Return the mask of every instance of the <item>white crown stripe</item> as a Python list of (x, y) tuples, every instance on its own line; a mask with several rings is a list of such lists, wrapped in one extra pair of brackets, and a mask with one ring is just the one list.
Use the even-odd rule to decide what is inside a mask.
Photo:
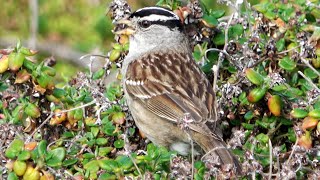
[(154, 14), (140, 18), (140, 20), (156, 21), (161, 21), (176, 20), (180, 20), (175, 18), (176, 17), (170, 17), (162, 15), (157, 15)]
[(139, 12), (143, 10), (148, 10), (155, 9), (165, 11), (171, 14), (175, 17), (177, 18), (175, 19), (179, 19), (179, 18), (176, 14), (169, 10), (159, 7), (144, 7), (146, 8), (142, 8), (136, 11), (137, 12)]

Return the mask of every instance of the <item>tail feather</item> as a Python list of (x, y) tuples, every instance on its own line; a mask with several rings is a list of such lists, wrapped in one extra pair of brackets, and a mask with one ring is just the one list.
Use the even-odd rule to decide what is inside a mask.
[(242, 173), (242, 169), (239, 162), (236, 157), (232, 154), (230, 150), (228, 150), (226, 145), (224, 141), (213, 137), (209, 137), (198, 133), (195, 133), (193, 137), (195, 142), (197, 142), (200, 147), (207, 153), (211, 155), (217, 155), (221, 161), (222, 164), (233, 164), (236, 169), (236, 173), (239, 175), (243, 174)]

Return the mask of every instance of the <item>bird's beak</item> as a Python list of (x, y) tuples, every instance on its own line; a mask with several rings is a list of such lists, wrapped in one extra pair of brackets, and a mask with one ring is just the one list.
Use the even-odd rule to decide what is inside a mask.
[(116, 25), (123, 26), (124, 28), (125, 29), (116, 30), (114, 33), (118, 35), (128, 35), (128, 36), (133, 34), (134, 32), (135, 34), (135, 30), (133, 26), (132, 27), (132, 22), (130, 20), (126, 19), (122, 19), (118, 21), (117, 20)]

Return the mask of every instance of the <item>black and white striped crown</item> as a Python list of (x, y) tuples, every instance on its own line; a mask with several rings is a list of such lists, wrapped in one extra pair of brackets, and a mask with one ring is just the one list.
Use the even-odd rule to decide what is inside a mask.
[(144, 8), (138, 9), (138, 10), (131, 14), (130, 18), (134, 18), (135, 17), (140, 19), (141, 20), (145, 20), (149, 21), (153, 24), (158, 24), (168, 26), (169, 28), (173, 28), (177, 27), (180, 29), (182, 28), (182, 24), (178, 16), (170, 10), (160, 7), (146, 7)]

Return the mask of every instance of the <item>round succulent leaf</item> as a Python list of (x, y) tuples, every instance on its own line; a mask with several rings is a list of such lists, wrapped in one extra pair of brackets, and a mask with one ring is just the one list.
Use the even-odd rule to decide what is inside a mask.
[(116, 169), (119, 168), (119, 165), (117, 161), (110, 159), (101, 159), (103, 160), (99, 160), (97, 161), (100, 167), (105, 170), (112, 172)]
[(24, 148), (24, 142), (22, 140), (18, 139), (14, 139), (9, 146), (10, 147), (6, 149), (5, 153), (6, 157), (11, 158), (9, 159), (14, 159), (15, 157), (19, 155), (19, 154)]
[(303, 109), (296, 108), (294, 109), (290, 112), (290, 115), (294, 118), (303, 118), (307, 116), (308, 114), (308, 112), (307, 111)]
[(121, 148), (125, 147), (124, 146), (124, 140), (120, 139), (116, 140), (114, 143), (114, 147), (118, 149)]
[(287, 90), (288, 88), (286, 85), (282, 84), (278, 85), (277, 85), (273, 87), (272, 86), (272, 90), (277, 92)]
[(205, 15), (201, 18), (203, 19), (205, 24), (209, 27), (216, 27), (217, 26), (219, 22), (218, 21), (214, 16), (210, 15)]
[(40, 172), (38, 170), (34, 168), (30, 165), (28, 165), (27, 169), (24, 174), (23, 176), (23, 180), (39, 180), (40, 178)]
[(313, 130), (317, 125), (319, 121), (320, 120), (312, 117), (307, 116), (309, 117), (304, 118), (303, 122), (302, 123), (302, 128), (304, 131), (309, 130)]
[(289, 71), (291, 71), (295, 69), (296, 65), (296, 63), (287, 56), (285, 57), (279, 61), (279, 66), (283, 69)]
[(18, 176), (15, 174), (17, 173), (11, 172), (8, 174), (7, 180), (19, 180)]
[(3, 73), (8, 70), (9, 66), (9, 59), (7, 55), (2, 55), (0, 59), (0, 73)]
[(308, 113), (308, 116), (315, 118), (320, 119), (320, 109), (315, 109), (311, 111)]
[(22, 150), (24, 151), (21, 151), (17, 158), (18, 160), (22, 161), (27, 160), (31, 158), (31, 152), (27, 150)]
[(91, 173), (95, 173), (100, 169), (99, 165), (98, 161), (99, 163), (99, 160), (92, 160), (90, 161), (83, 166), (85, 170), (89, 171)]
[(304, 74), (311, 79), (319, 78), (318, 77), (318, 76), (316, 72), (314, 72), (311, 68), (307, 68), (304, 70)]
[(24, 161), (16, 160), (13, 165), (13, 171), (19, 176), (25, 175), (24, 174), (26, 171), (27, 167), (27, 163)]
[(304, 134), (300, 137), (299, 137), (298, 141), (298, 145), (305, 148), (306, 149), (310, 149), (312, 146), (312, 139), (309, 131), (306, 131), (305, 134)]
[(36, 105), (32, 103), (27, 103), (29, 104), (25, 107), (24, 112), (29, 116), (33, 118), (39, 118), (41, 114), (40, 110), (39, 109)]
[(131, 159), (127, 156), (121, 155), (123, 156), (118, 156), (115, 161), (119, 164), (120, 168), (127, 170), (129, 170), (132, 166), (133, 168), (133, 163)]
[(50, 158), (46, 160), (46, 164), (51, 167), (56, 167), (61, 166), (63, 160), (64, 160), (66, 153), (66, 152), (65, 148), (61, 147), (57, 147), (59, 148), (56, 148), (50, 151), (48, 151), (48, 157), (50, 157)]
[(62, 162), (62, 166), (66, 166), (64, 167), (70, 166), (78, 162), (78, 159), (76, 158), (70, 158), (72, 159), (67, 159)]
[(105, 156), (111, 152), (114, 148), (112, 147), (99, 147), (98, 151), (98, 155), (101, 156)]
[(112, 180), (117, 179), (116, 175), (107, 173), (102, 173), (98, 178), (98, 180)]
[(268, 100), (268, 107), (271, 113), (275, 116), (280, 116), (281, 114), (281, 109), (282, 103), (281, 99), (279, 95), (275, 95), (271, 96)]
[(257, 102), (263, 98), (267, 90), (266, 88), (258, 87), (253, 89), (249, 92), (248, 98), (247, 96), (248, 101), (252, 103), (256, 103)]
[(257, 72), (250, 68), (247, 68), (245, 71), (246, 76), (250, 82), (251, 82), (256, 85), (262, 85), (264, 82), (264, 77)]
[(286, 39), (282, 38), (276, 42), (276, 47), (278, 51), (283, 51), (285, 47), (285, 40)]
[(97, 138), (96, 140), (96, 144), (100, 146), (106, 145), (108, 143), (108, 139), (106, 138)]
[(102, 68), (97, 71), (95, 72), (94, 73), (92, 77), (93, 80), (95, 80), (99, 79), (103, 77), (105, 73), (105, 69)]
[(245, 123), (241, 123), (242, 127), (243, 127), (248, 130), (253, 130), (255, 126), (254, 125), (254, 124)]

